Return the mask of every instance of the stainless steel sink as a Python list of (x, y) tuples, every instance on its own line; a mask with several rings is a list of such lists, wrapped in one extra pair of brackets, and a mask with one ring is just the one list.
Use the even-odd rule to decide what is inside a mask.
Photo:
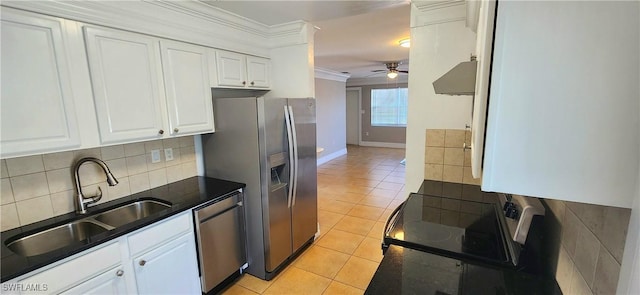
[(62, 225), (26, 236), (8, 240), (7, 247), (16, 254), (26, 257), (38, 255), (54, 251), (84, 240), (96, 235), (127, 224), (159, 212), (171, 207), (171, 205), (157, 201), (149, 200), (142, 200), (131, 203), (125, 204), (113, 209)]
[(76, 242), (82, 241), (97, 234), (108, 231), (107, 228), (89, 220), (80, 220), (36, 233), (13, 241), (6, 245), (9, 249), (19, 255), (28, 257), (46, 253), (68, 246)]
[(122, 206), (105, 212), (94, 215), (92, 218), (102, 223), (115, 227), (119, 227), (126, 224), (146, 217), (171, 207), (170, 205), (156, 201), (148, 200), (144, 200), (128, 204)]

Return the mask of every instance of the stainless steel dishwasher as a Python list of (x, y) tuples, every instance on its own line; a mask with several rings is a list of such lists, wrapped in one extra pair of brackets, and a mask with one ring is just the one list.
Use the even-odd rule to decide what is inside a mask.
[(241, 269), (246, 262), (245, 238), (243, 204), (243, 192), (239, 190), (230, 194), (224, 199), (217, 202), (205, 204), (193, 210), (195, 223), (202, 288), (203, 293), (208, 293), (226, 279), (241, 271)]

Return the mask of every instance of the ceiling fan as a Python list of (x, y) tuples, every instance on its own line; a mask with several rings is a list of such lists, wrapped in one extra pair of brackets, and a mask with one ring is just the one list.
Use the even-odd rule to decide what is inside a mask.
[(408, 74), (410, 72), (403, 70), (399, 70), (397, 69), (400, 64), (399, 62), (388, 62), (384, 64), (387, 68), (387, 70), (374, 70), (371, 72), (387, 72), (387, 77), (391, 79), (395, 79), (400, 73)]

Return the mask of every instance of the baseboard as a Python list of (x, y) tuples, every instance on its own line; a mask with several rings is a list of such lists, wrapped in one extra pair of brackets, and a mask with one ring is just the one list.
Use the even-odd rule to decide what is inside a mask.
[(374, 147), (393, 148), (403, 149), (406, 148), (406, 144), (402, 143), (394, 143), (382, 142), (378, 142), (362, 141), (361, 143), (360, 141), (360, 146)]
[(334, 159), (347, 154), (347, 149), (345, 148), (340, 150), (339, 150), (330, 154), (317, 158), (317, 164), (318, 166), (330, 161)]

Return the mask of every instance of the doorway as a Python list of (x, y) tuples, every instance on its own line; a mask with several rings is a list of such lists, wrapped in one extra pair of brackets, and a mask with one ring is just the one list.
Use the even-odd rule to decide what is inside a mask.
[(360, 141), (361, 125), (361, 87), (350, 87), (346, 89), (346, 144), (355, 145), (359, 145), (361, 140)]

